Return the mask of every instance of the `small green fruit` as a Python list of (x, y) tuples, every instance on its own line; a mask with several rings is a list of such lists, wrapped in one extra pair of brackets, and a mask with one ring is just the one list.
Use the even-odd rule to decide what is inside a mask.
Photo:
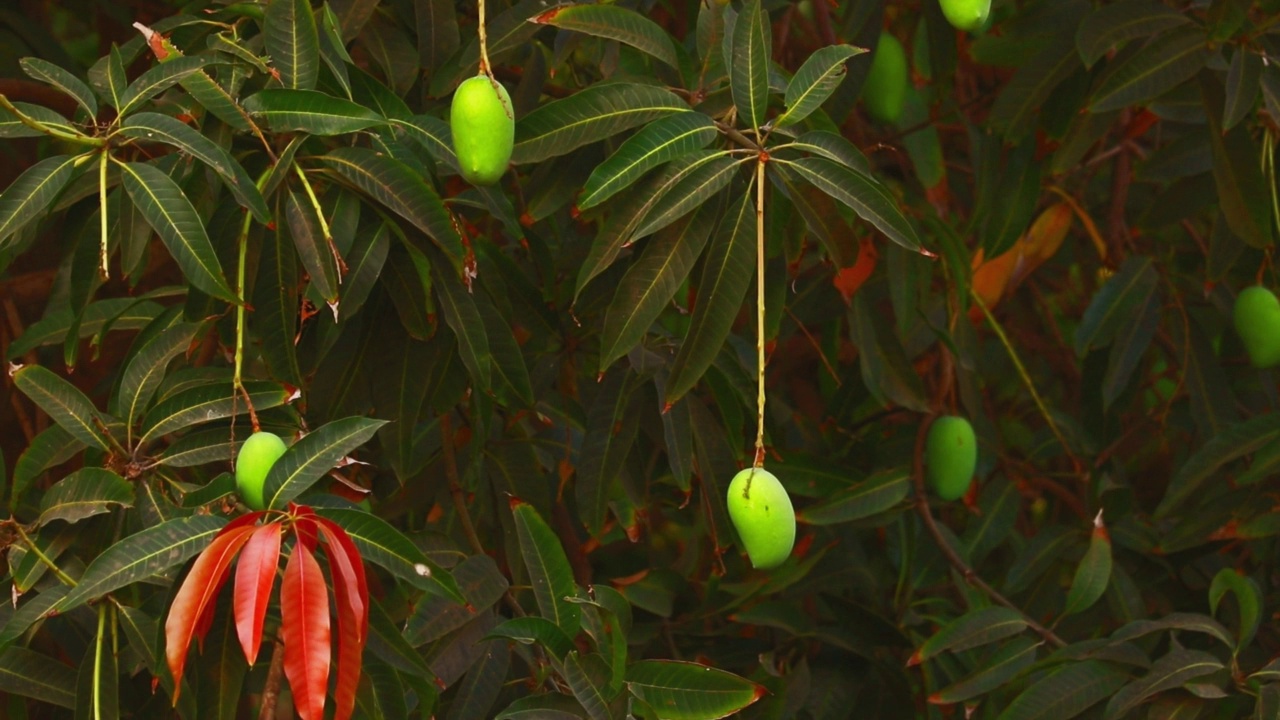
[(235, 475), (237, 491), (246, 506), (255, 511), (265, 509), (263, 493), (265, 480), (274, 463), (284, 454), (287, 448), (281, 438), (270, 432), (261, 431), (253, 434), (243, 443), (236, 460)]
[(889, 124), (896, 123), (902, 114), (908, 83), (908, 65), (905, 50), (901, 43), (891, 34), (884, 31), (881, 35), (872, 60), (872, 64), (862, 89), (861, 96), (868, 113), (876, 120)]
[(990, 0), (940, 0), (941, 9), (946, 18), (955, 28), (968, 32), (980, 29), (986, 21), (990, 10)]
[[(812, 0), (800, 0), (797, 5), (797, 9), (800, 15), (810, 22), (814, 21), (814, 10)], [(818, 0), (822, 2), (826, 0)]]
[(511, 101), (507, 90), (500, 84), (481, 74), (464, 81), (457, 89), (452, 101), (450, 121), (454, 147), (461, 175), (473, 185), (486, 186), (497, 182), (506, 171), (513, 149), (515, 121)]
[(1234, 324), (1254, 367), (1261, 369), (1280, 365), (1280, 301), (1273, 292), (1263, 286), (1251, 286), (1238, 294), (1234, 307)]
[(926, 449), (927, 476), (933, 489), (943, 500), (954, 500), (961, 497), (967, 492), (976, 468), (977, 450), (975, 435), (971, 425), (965, 418), (954, 416), (943, 416), (936, 419), (929, 430)]
[(753, 566), (759, 569), (770, 569), (783, 563), (791, 553), (795, 538), (795, 514), (788, 493), (773, 474), (761, 468), (747, 468), (735, 475), (728, 489), (727, 505), (731, 521), (737, 530)]

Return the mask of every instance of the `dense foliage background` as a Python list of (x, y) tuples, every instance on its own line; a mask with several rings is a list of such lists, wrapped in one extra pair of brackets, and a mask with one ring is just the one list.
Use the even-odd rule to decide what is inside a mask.
[[(452, 88), (477, 71), (477, 6), (440, 0), (18, 2), (0, 8), (0, 267), (0, 339), (8, 359), (0, 543), (13, 602), (0, 605), (0, 717), (255, 718), (265, 693), (285, 718), (304, 690), (272, 679), (272, 651), (248, 667), (236, 643), (229, 584), (211, 607), (177, 697), (164, 657), (166, 619), (181, 578), (228, 520), (241, 514), (230, 473), (236, 446), (257, 425), (299, 441), (267, 495), (308, 505), (346, 530), (367, 563), (370, 620), (354, 714), (372, 718), (775, 718), (1280, 718), (1277, 546), (1280, 403), (1274, 371), (1252, 369), (1230, 321), (1235, 295), (1252, 284), (1277, 285), (1271, 252), (1280, 223), (1275, 167), (1280, 124), (1280, 4), (1272, 0), (996, 0), (987, 30), (967, 35), (948, 26), (935, 0), (556, 3), (488, 0), (488, 53), (517, 110), (514, 166), (495, 187), (472, 188), (455, 174), (446, 113)], [(724, 510), (727, 480), (753, 460), (756, 431), (757, 209), (763, 218), (766, 465), (791, 491), (801, 529), (792, 559), (768, 573), (747, 564)], [(981, 442), (977, 480), (961, 503), (931, 500), (920, 481), (923, 431), (938, 413), (968, 416)], [(870, 120), (858, 94), (882, 31), (906, 45), (912, 86), (896, 123)], [(264, 633), (326, 661), (330, 647), (291, 634), (273, 595)]]

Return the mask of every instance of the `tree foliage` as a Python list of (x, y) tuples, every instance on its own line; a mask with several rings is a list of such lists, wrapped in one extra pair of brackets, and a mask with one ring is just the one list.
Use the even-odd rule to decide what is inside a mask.
[[(0, 543), (14, 602), (0, 608), (0, 717), (239, 717), (280, 702), (306, 718), (643, 718), (980, 718), (1277, 717), (1280, 699), (1275, 487), (1280, 451), (1276, 371), (1255, 368), (1231, 321), (1235, 297), (1251, 285), (1277, 286), (1271, 252), (1280, 224), (1275, 158), (1280, 130), (1280, 5), (1273, 0), (997, 0), (985, 29), (952, 29), (936, 0), (763, 0), (585, 3), (412, 0), (204, 0), (115, 21), (130, 33), (67, 46), (14, 12), (0, 10), (0, 29), (26, 57), (0, 55), (0, 147), (14, 159), (0, 201), (0, 267), (10, 291), (43, 272), (51, 286), (5, 308), (10, 395)], [(494, 186), (474, 187), (459, 177), (448, 116), (451, 93), (487, 59), (517, 116), (511, 167)], [(725, 507), (729, 479), (749, 464), (766, 465), (790, 493), (799, 525), (794, 553), (778, 568), (753, 570)], [(945, 503), (925, 490), (923, 462), (930, 423), (942, 414), (967, 417), (977, 435), (977, 475), (963, 499)], [(883, 32), (907, 48), (910, 83), (894, 125), (871, 121), (859, 97)], [(263, 513), (245, 513), (231, 473), (239, 444), (255, 429), (275, 431), (291, 446), (266, 476)]]

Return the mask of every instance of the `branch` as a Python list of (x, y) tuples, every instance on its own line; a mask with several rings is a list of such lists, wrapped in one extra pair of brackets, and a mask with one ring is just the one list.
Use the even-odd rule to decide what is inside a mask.
[(276, 716), (276, 705), (278, 701), (283, 674), (283, 642), (277, 637), (274, 644), (269, 669), (263, 691), (258, 720), (273, 720)]

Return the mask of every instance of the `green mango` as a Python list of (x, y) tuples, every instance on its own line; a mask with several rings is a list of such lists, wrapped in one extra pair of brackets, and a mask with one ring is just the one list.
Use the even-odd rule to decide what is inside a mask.
[(861, 97), (867, 111), (874, 119), (887, 124), (896, 123), (902, 115), (908, 84), (908, 64), (905, 49), (896, 37), (887, 32), (882, 32), (872, 60), (872, 63), (861, 92)]
[(266, 509), (263, 493), (265, 480), (273, 465), (285, 452), (287, 448), (281, 438), (271, 432), (261, 431), (253, 434), (243, 443), (236, 458), (235, 477), (238, 494), (246, 506), (255, 511)]
[(730, 518), (754, 567), (758, 569), (770, 569), (783, 563), (789, 556), (794, 545), (796, 526), (794, 510), (787, 491), (773, 474), (761, 468), (747, 468), (736, 474), (728, 487), (727, 503)]
[(926, 447), (927, 478), (935, 492), (944, 500), (956, 500), (967, 492), (976, 468), (977, 456), (977, 446), (974, 431), (967, 419), (956, 416), (942, 416), (937, 418), (929, 429)]
[(450, 120), (454, 148), (460, 172), (464, 179), (476, 186), (492, 185), (500, 179), (507, 169), (513, 149), (515, 124), (513, 107), (507, 90), (500, 84), (481, 74), (464, 81), (457, 89), (452, 100)]
[(963, 31), (969, 32), (979, 29), (986, 23), (990, 10), (991, 0), (940, 0), (941, 8), (945, 17), (954, 27)]
[(1254, 367), (1262, 369), (1280, 365), (1280, 301), (1273, 292), (1262, 286), (1251, 286), (1240, 292), (1236, 299), (1233, 312), (1235, 328), (1242, 341)]

